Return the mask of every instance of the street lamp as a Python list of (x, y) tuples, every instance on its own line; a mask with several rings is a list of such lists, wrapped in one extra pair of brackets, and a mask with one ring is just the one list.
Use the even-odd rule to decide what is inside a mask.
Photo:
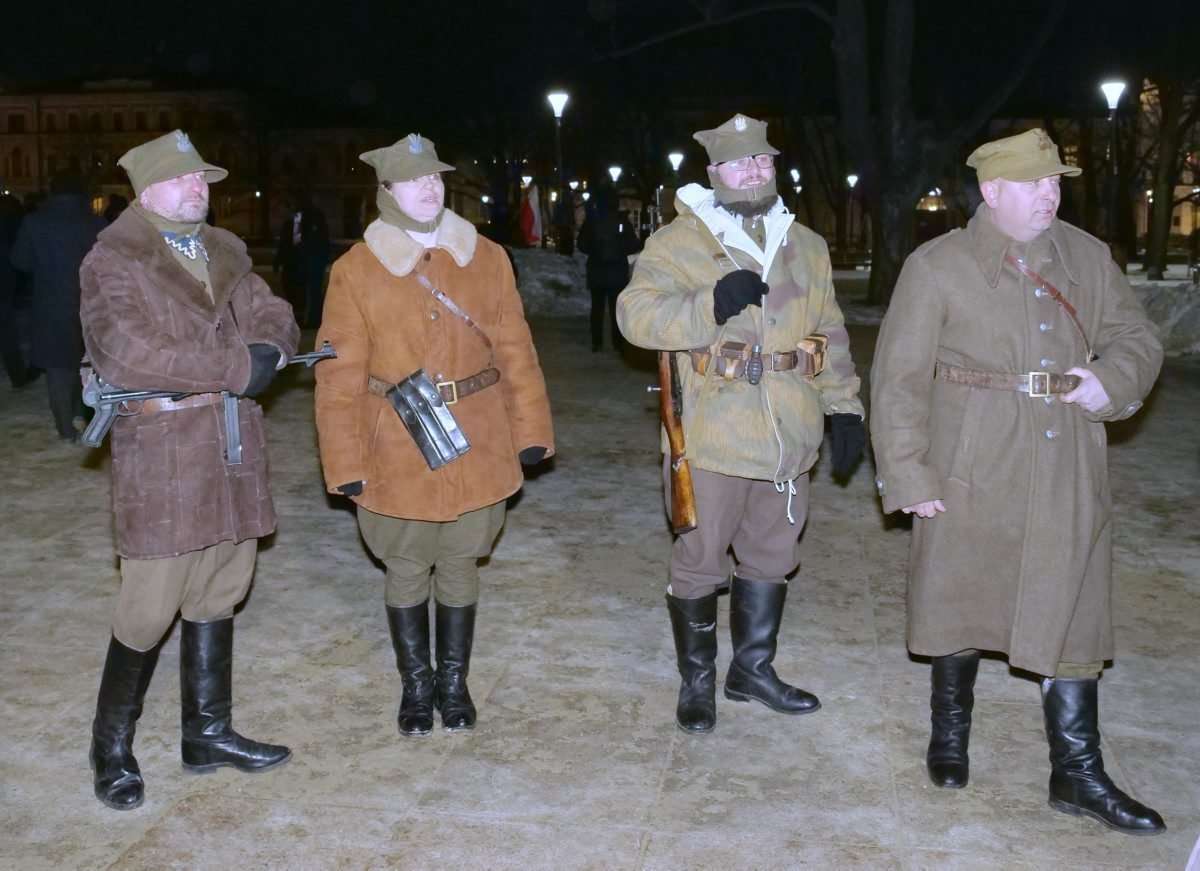
[(529, 187), (533, 179), (532, 175), (522, 175), (521, 177), (522, 185), (525, 187)]
[(565, 170), (563, 165), (561, 136), (562, 118), (565, 107), (569, 99), (567, 92), (557, 91), (548, 94), (547, 99), (551, 106), (555, 119), (555, 130), (556, 158), (558, 169), (559, 188), (564, 187)]
[(673, 172), (678, 173), (680, 167), (684, 159), (684, 155), (682, 152), (674, 151), (667, 155), (667, 158), (671, 166)]
[(848, 205), (847, 212), (848, 234), (850, 243), (854, 245), (854, 197), (853, 192), (859, 180), (859, 175), (851, 173), (847, 175), (846, 179), (848, 186)]
[(792, 168), (790, 171), (791, 179), (792, 177), (793, 184), (799, 184), (801, 176), (800, 171), (796, 168)]
[(1104, 95), (1108, 109), (1109, 140), (1107, 148), (1108, 180), (1108, 198), (1107, 234), (1110, 247), (1116, 245), (1117, 231), (1118, 185), (1117, 158), (1117, 135), (1116, 112), (1126, 86), (1124, 82), (1119, 80), (1112, 80), (1101, 84), (1100, 88)]
[(579, 180), (573, 180), (568, 183), (569, 189), (573, 192), (577, 190), (579, 186)]
[(608, 172), (615, 186), (618, 181), (622, 173), (622, 168), (617, 165), (613, 165), (608, 168)]
[(589, 191), (584, 191), (581, 196), (585, 204), (589, 200), (591, 195)]

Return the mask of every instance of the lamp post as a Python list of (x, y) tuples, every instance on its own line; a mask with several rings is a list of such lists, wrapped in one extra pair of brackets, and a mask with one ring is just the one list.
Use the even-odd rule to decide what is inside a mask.
[(560, 189), (565, 188), (565, 170), (562, 155), (561, 132), (563, 112), (570, 96), (565, 92), (556, 91), (548, 94), (547, 99), (551, 106), (555, 120), (555, 135), (558, 184)]
[[(1104, 95), (1108, 109), (1108, 117), (1109, 135), (1106, 158), (1108, 174), (1107, 219), (1107, 234), (1110, 247), (1115, 247), (1117, 242), (1118, 228), (1117, 214), (1118, 204), (1117, 130), (1116, 119), (1116, 111), (1126, 86), (1124, 82), (1119, 80), (1113, 80), (1101, 84), (1100, 88)], [(1124, 267), (1126, 258), (1119, 256), (1119, 252), (1114, 252), (1116, 260)]]
[(684, 155), (682, 152), (674, 151), (666, 155), (673, 172), (677, 174), (684, 159)]
[(613, 181), (614, 187), (617, 183), (622, 173), (622, 168), (618, 165), (613, 165), (608, 168), (608, 173)]
[(847, 175), (846, 179), (848, 187), (848, 205), (847, 212), (848, 234), (850, 244), (854, 245), (854, 190), (859, 180), (859, 175), (851, 173)]

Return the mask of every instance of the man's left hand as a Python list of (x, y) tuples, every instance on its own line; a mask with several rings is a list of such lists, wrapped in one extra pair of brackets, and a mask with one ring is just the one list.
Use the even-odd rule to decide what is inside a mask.
[(862, 457), (867, 439), (866, 429), (862, 418), (852, 413), (836, 413), (831, 416), (832, 444), (832, 470), (835, 477), (844, 478), (850, 474)]
[(1102, 411), (1111, 404), (1111, 400), (1099, 379), (1093, 372), (1084, 368), (1074, 367), (1066, 371), (1068, 375), (1075, 375), (1081, 378), (1081, 383), (1077, 388), (1062, 396), (1061, 401), (1065, 403), (1078, 404), (1086, 411), (1093, 414)]

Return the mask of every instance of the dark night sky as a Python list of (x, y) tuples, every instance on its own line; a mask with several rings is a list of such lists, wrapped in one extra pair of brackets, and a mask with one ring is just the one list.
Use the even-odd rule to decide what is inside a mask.
[[(266, 100), (282, 123), (372, 122), (405, 126), (415, 118), (452, 116), (487, 106), (518, 114), (544, 112), (544, 93), (555, 83), (568, 86), (580, 107), (610, 107), (630, 100), (651, 106), (674, 97), (698, 102), (711, 95), (755, 97), (793, 109), (836, 112), (828, 31), (811, 17), (797, 12), (772, 12), (687, 37), (612, 62), (601, 59), (608, 50), (696, 20), (688, 0), (510, 0), (482, 3), (375, 0), (262, 2), (207, 0), (201, 3), (125, 2), (93, 3), (22, 4), (5, 12), (0, 81), (12, 88), (115, 75), (150, 76), (166, 84), (241, 87)], [(1075, 2), (1009, 108), (1029, 113), (1102, 108), (1095, 84), (1106, 74), (1137, 69), (1166, 25), (1200, 27), (1192, 4), (1159, 0), (1110, 2)], [(919, 107), (962, 113), (998, 80), (1036, 28), (1045, 3), (1016, 0), (916, 0), (918, 27), (914, 82)], [(746, 5), (727, 1), (729, 10)]]

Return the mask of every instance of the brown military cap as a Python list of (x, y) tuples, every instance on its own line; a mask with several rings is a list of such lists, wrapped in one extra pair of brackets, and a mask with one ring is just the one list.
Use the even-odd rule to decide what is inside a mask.
[(434, 143), (416, 133), (412, 133), (388, 147), (376, 149), (360, 154), (360, 159), (374, 168), (380, 182), (404, 182), (437, 172), (453, 171), (456, 167), (439, 161), (436, 152)]
[(1001, 178), (1017, 182), (1032, 181), (1054, 175), (1078, 176), (1083, 171), (1078, 167), (1069, 166), (1062, 163), (1058, 148), (1045, 131), (1038, 127), (1019, 134), (992, 141), (980, 146), (968, 157), (966, 164), (976, 170), (979, 182), (983, 182)]
[(738, 113), (715, 129), (698, 131), (692, 137), (706, 148), (711, 165), (763, 153), (777, 155), (781, 153), (768, 143), (766, 137), (767, 123)]
[(140, 195), (145, 188), (152, 184), (195, 172), (204, 172), (206, 181), (211, 184), (225, 179), (228, 174), (227, 170), (203, 161), (185, 132), (176, 130), (128, 150), (117, 162), (126, 171), (136, 194)]

